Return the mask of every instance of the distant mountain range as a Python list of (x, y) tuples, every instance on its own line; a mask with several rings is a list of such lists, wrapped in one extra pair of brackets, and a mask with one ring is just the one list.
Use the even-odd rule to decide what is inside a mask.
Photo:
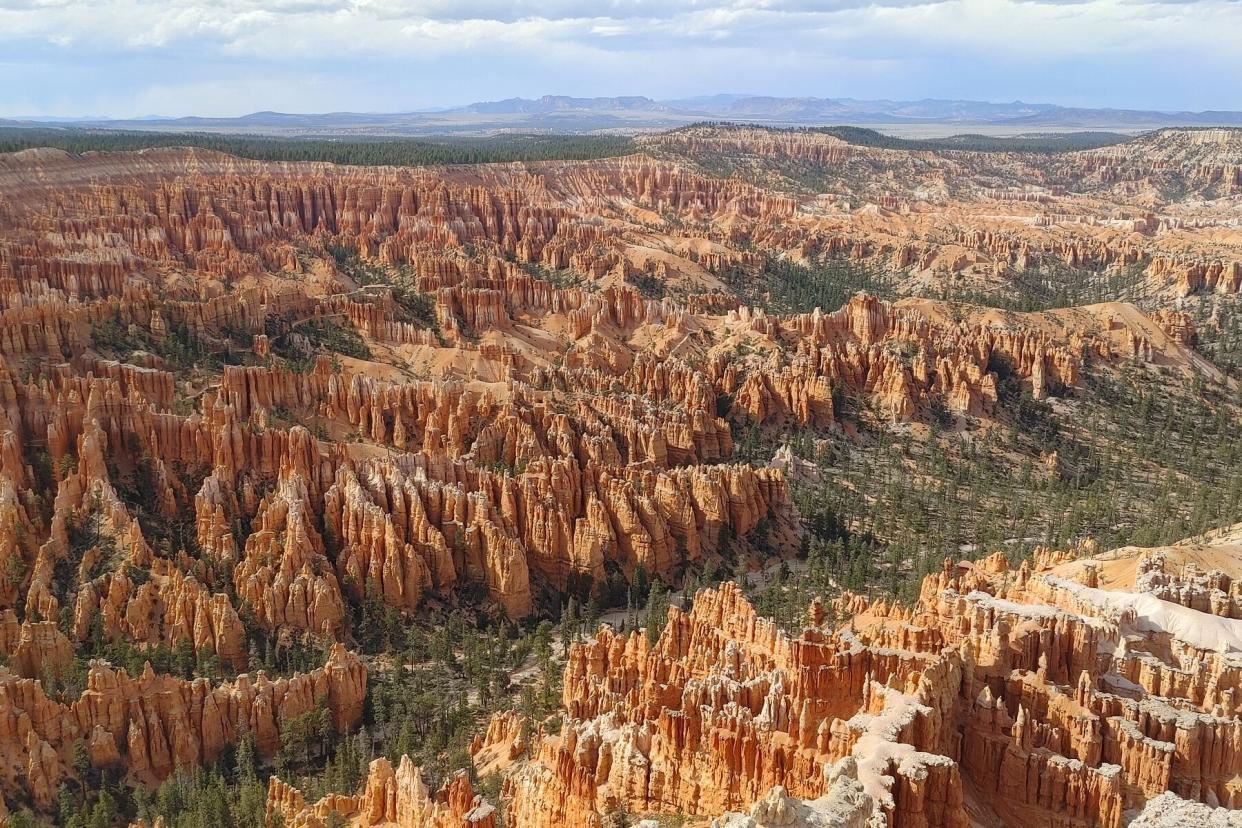
[(789, 126), (838, 125), (867, 125), (904, 130), (940, 126), (958, 129), (982, 128), (1014, 132), (1045, 129), (1148, 129), (1170, 126), (1242, 126), (1242, 111), (1175, 112), (1072, 107), (1016, 101), (1007, 103), (938, 99), (907, 101), (721, 94), (673, 100), (655, 100), (641, 96), (599, 97), (585, 98), (551, 95), (535, 99), (513, 98), (442, 109), (400, 113), (351, 113), (294, 114), (266, 111), (233, 118), (51, 119), (0, 120), (0, 125), (135, 130), (253, 133), (293, 136), (358, 136), (475, 135), (510, 131), (585, 132), (664, 129), (704, 120), (734, 121)]

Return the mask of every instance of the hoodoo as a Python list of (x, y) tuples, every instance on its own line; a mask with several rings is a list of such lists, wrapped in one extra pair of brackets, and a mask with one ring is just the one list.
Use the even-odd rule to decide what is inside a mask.
[(441, 143), (185, 135), (235, 152), (65, 128), (100, 151), (37, 149), (0, 155), (0, 825), (343, 828), (1080, 828), (1238, 825), (1242, 799), (1242, 552), (1242, 515), (1237, 137), (1232, 130), (1168, 130), (1130, 138), (967, 138), (931, 145), (846, 130), (797, 130), (703, 123), (644, 135), (513, 136)]
[[(654, 644), (642, 631), (623, 636), (606, 627), (569, 651), (564, 678), (563, 725), (531, 734), (532, 746), (516, 753), (510, 714), (499, 715), (473, 749), (477, 762), (509, 764), (507, 824), (524, 828), (563, 825), (607, 826), (617, 813), (698, 815), (718, 826), (967, 826), (980, 824), (1117, 828), (1137, 811), (1144, 820), (1164, 819), (1175, 800), (1224, 824), (1238, 821), (1227, 810), (1242, 806), (1242, 710), (1236, 697), (1242, 622), (1210, 613), (1227, 593), (1210, 584), (1219, 572), (1185, 583), (1175, 573), (1194, 566), (1180, 547), (1079, 558), (1042, 549), (1015, 570), (1001, 555), (955, 564), (925, 578), (917, 603), (908, 606), (845, 595), (833, 603), (834, 625), (819, 603), (796, 638), (758, 615), (733, 583), (698, 592), (688, 612), (674, 607)], [(1230, 543), (1208, 548), (1236, 566), (1238, 547)], [(1101, 571), (1110, 573), (1107, 588), (1098, 585)]]

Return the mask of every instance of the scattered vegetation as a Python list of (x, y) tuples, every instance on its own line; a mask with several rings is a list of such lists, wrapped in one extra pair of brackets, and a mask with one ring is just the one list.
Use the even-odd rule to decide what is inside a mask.
[(840, 308), (857, 292), (864, 290), (883, 298), (890, 298), (894, 295), (882, 275), (864, 265), (844, 259), (828, 257), (799, 263), (769, 255), (756, 273), (737, 265), (723, 272), (722, 277), (728, 287), (750, 304), (764, 307), (775, 313), (807, 313), (818, 307), (827, 312)]
[(296, 326), (295, 330), (306, 339), (312, 349), (325, 351), (364, 360), (371, 359), (372, 353), (356, 329), (348, 319), (325, 317), (310, 320)]
[(581, 288), (586, 289), (594, 289), (593, 285), (589, 283), (579, 274), (569, 269), (556, 269), (536, 263), (527, 263), (522, 265), (523, 269), (532, 277), (549, 283), (559, 289)]
[(930, 291), (930, 298), (984, 306), (1019, 312), (1032, 312), (1114, 301), (1142, 303), (1149, 298), (1149, 287), (1145, 275), (1146, 262), (1136, 263), (1117, 270), (1074, 267), (1057, 262), (1047, 262), (1041, 265), (1014, 272), (1008, 275), (1003, 286), (993, 290), (963, 287), (947, 281), (941, 283), (938, 290)]
[(1037, 401), (998, 363), (998, 427), (975, 427), (967, 433), (932, 426), (929, 438), (917, 438), (911, 430), (882, 427), (862, 411), (857, 438), (834, 432), (817, 438), (800, 431), (753, 437), (742, 429), (738, 447), (766, 458), (783, 441), (812, 466), (819, 480), (796, 484), (794, 494), (805, 529), (803, 572), (770, 588), (779, 591), (764, 603), (800, 613), (814, 595), (833, 595), (842, 588), (914, 599), (923, 574), (937, 570), (944, 557), (969, 557), (1002, 549), (1016, 562), (1041, 544), (1061, 548), (1090, 537), (1101, 550), (1129, 544), (1162, 545), (1238, 520), (1242, 513), (1242, 437), (1230, 425), (1240, 414), (1237, 402), (1200, 383), (1187, 384), (1140, 364), (1089, 375), (1084, 394), (1050, 401)]
[(1197, 332), (1194, 343), (1195, 349), (1228, 375), (1242, 381), (1242, 314), (1234, 301), (1214, 299), (1196, 304), (1192, 313)]
[(627, 281), (635, 286), (642, 295), (646, 298), (659, 300), (664, 298), (667, 294), (667, 286), (664, 280), (655, 275), (643, 272), (628, 277)]
[(386, 266), (369, 263), (362, 259), (354, 249), (343, 245), (330, 244), (326, 247), (336, 264), (338, 271), (360, 286), (382, 285), (389, 287), (398, 311), (394, 317), (399, 321), (412, 322), (421, 326), (438, 330), (438, 321), (435, 314), (435, 301), (431, 295), (419, 290), (415, 271), (410, 266)]
[(124, 325), (119, 310), (113, 318), (92, 325), (91, 331), (94, 347), (122, 361), (131, 361), (135, 352), (144, 351), (160, 357), (174, 370), (187, 371), (198, 367), (217, 371), (222, 364), (237, 364), (240, 360), (235, 352), (249, 347), (250, 341), (225, 342), (222, 347), (212, 348), (210, 344), (195, 335), (183, 324), (172, 325), (165, 336), (157, 337), (138, 327)]

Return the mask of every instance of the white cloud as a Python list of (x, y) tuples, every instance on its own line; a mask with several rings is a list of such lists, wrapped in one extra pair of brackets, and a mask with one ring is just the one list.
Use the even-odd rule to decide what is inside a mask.
[(918, 42), (989, 51), (1019, 49), (1055, 54), (1101, 47), (1134, 46), (1221, 34), (1219, 24), (1242, 25), (1242, 6), (1232, 0), (1177, 2), (1122, 0), (1086, 0), (1082, 2), (1014, 2), (1010, 0), (939, 0), (879, 3), (860, 0), (734, 0), (710, 5), (692, 0), (614, 0), (602, 3), (573, 0), (494, 2), (487, 0), (426, 0), (412, 3), (393, 0), (221, 0), (88, 0), (71, 4), (57, 0), (0, 0), (0, 22), (8, 37), (57, 38), (106, 52), (114, 43), (132, 49), (219, 45), (241, 54), (248, 50), (265, 57), (273, 50), (301, 49), (316, 55), (391, 52), (455, 41), (465, 50), (488, 38), (517, 43), (603, 40), (627, 37), (671, 47), (699, 42), (761, 45), (772, 42), (811, 46), (817, 38), (835, 42), (867, 37), (867, 46), (884, 51)]
[[(1242, 36), (1242, 4), (1236, 0), (877, 0), (512, 0), (0, 0), (0, 47), (10, 63), (44, 66), (51, 61), (85, 85), (81, 90), (50, 88), (59, 73), (27, 73), (32, 83), (48, 86), (42, 99), (16, 83), (0, 91), (0, 111), (76, 95), (83, 105), (130, 96), (137, 108), (142, 90), (165, 89), (226, 82), (230, 70), (250, 65), (239, 77), (262, 73), (276, 86), (309, 72), (355, 85), (355, 97), (403, 95), (389, 109), (513, 94), (552, 92), (672, 95), (738, 90), (771, 93), (904, 97), (943, 79), (942, 97), (992, 97), (1008, 82), (1014, 93), (1048, 100), (1075, 91), (1068, 73), (1077, 73), (1082, 93), (1110, 93), (1104, 79), (1130, 72), (1136, 88), (1110, 91), (1119, 104), (1140, 99), (1147, 87), (1161, 87), (1160, 70), (1186, 84), (1188, 72), (1206, 72), (1203, 84), (1190, 84), (1193, 95), (1215, 90), (1234, 99), (1215, 102), (1219, 108), (1242, 108), (1233, 91), (1242, 60), (1227, 44)], [(252, 103), (277, 109), (269, 84), (235, 83), (234, 108)], [(145, 78), (135, 67), (176, 57), (185, 61), (169, 77)], [(391, 76), (405, 66), (414, 82)], [(195, 108), (202, 98), (181, 98)], [(1049, 90), (1040, 95), (1041, 72)], [(335, 100), (320, 109), (349, 103)]]

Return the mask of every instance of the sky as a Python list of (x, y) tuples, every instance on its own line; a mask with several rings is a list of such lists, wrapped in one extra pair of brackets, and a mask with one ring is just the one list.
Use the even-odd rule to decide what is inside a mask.
[(0, 116), (234, 116), (261, 110), (292, 112), (398, 112), (512, 97), (644, 95), (659, 99), (718, 93), (897, 99), (944, 98), (1170, 110), (1242, 109), (1242, 0), (733, 0), (724, 3), (695, 0), (412, 0), (0, 0)]

